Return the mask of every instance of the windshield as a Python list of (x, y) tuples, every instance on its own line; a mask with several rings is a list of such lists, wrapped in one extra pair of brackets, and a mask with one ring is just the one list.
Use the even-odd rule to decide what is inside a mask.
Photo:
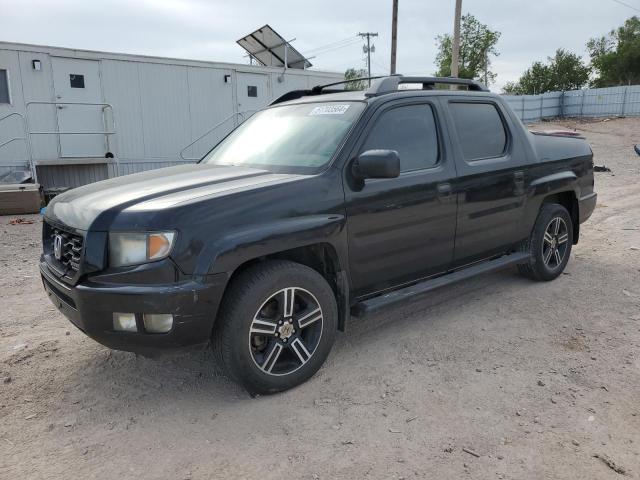
[(208, 154), (202, 159), (204, 163), (223, 165), (239, 165), (266, 169), (277, 172), (296, 173), (313, 173), (326, 166), (349, 130), (366, 105), (362, 102), (326, 102), (289, 105), (271, 108), (258, 112), (234, 131)]

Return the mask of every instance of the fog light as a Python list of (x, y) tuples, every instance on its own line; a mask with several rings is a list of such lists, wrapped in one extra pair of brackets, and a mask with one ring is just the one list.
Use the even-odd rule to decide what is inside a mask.
[(115, 331), (137, 332), (136, 318), (134, 313), (113, 313), (113, 327)]
[(171, 330), (173, 323), (173, 314), (144, 314), (143, 317), (144, 326), (146, 331), (152, 333), (165, 333)]

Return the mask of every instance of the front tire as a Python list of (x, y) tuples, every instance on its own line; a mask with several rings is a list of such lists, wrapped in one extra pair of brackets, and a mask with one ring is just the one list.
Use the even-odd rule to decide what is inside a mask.
[(248, 268), (233, 279), (224, 298), (217, 324), (216, 341), (213, 346), (218, 350), (224, 366), (231, 376), (251, 394), (266, 394), (280, 392), (301, 384), (315, 374), (326, 359), (334, 342), (338, 316), (335, 295), (326, 280), (315, 270), (295, 262), (277, 260), (264, 262)]
[(531, 257), (527, 264), (518, 265), (520, 273), (526, 277), (539, 281), (549, 281), (558, 277), (564, 270), (569, 259), (573, 241), (573, 226), (571, 218), (568, 212), (561, 204), (543, 204), (529, 239), (523, 245), (523, 251), (530, 253)]

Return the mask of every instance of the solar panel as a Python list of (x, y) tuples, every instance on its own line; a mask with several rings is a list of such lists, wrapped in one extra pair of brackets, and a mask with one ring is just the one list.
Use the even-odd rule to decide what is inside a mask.
[(311, 67), (312, 65), (304, 56), (293, 47), (267, 24), (259, 29), (240, 39), (236, 42), (247, 51), (251, 57), (255, 59), (264, 66), (285, 67), (285, 57), (286, 59), (287, 68), (304, 69)]

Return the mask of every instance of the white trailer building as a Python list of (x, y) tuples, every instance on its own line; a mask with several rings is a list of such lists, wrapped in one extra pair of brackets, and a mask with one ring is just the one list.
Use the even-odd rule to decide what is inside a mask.
[(337, 73), (144, 56), (0, 42), (0, 176), (9, 171), (31, 169), (46, 190), (77, 186), (120, 175), (195, 161), (253, 112), (288, 91), (341, 80), (343, 76)]

